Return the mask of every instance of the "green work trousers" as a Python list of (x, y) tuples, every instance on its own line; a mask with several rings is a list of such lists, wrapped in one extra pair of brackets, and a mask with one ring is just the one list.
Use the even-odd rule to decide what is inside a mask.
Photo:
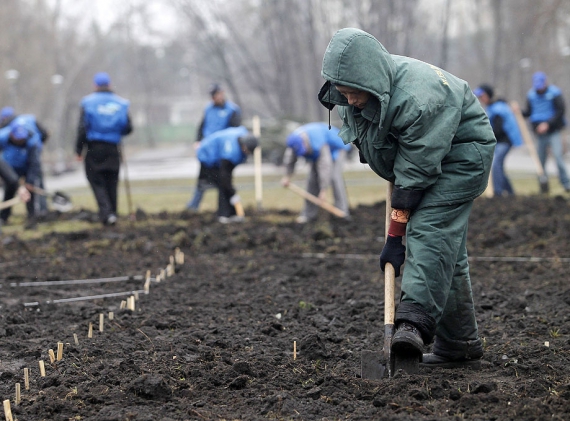
[(421, 208), (414, 212), (407, 226), (406, 244), (407, 250), (407, 257), (402, 279), (402, 301), (421, 305), (426, 312), (435, 319), (436, 324), (435, 337), (446, 342), (478, 340), (478, 329), (476, 320), (470, 279), (466, 241), (469, 216), (473, 205), (473, 200), (460, 204)]

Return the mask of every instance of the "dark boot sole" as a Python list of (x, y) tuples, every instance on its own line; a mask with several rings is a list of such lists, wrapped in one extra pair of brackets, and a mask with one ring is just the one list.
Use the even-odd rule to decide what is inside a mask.
[(435, 363), (420, 363), (418, 367), (425, 368), (440, 368), (449, 369), (466, 368), (478, 371), (482, 369), (482, 365), (480, 360), (472, 360), (470, 361), (454, 361)]

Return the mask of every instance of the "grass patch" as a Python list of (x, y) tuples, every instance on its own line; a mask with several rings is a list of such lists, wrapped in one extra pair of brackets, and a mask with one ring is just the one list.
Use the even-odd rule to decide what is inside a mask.
[[(149, 215), (161, 212), (178, 212), (184, 210), (186, 203), (190, 200), (195, 184), (195, 179), (170, 179), (168, 180), (155, 180), (131, 181), (131, 195), (134, 209), (140, 208)], [(370, 170), (348, 172), (344, 174), (350, 204), (352, 208), (362, 205), (370, 205), (386, 200), (386, 182)], [(13, 207), (13, 214), (7, 226), (3, 228), (3, 233), (7, 235), (17, 233), (28, 238), (35, 238), (50, 232), (72, 232), (97, 228), (98, 225), (82, 221), (61, 221), (39, 224), (35, 230), (24, 231), (22, 227), (25, 221), (25, 207), (21, 204)], [(272, 175), (263, 177), (263, 191), (262, 208), (268, 210), (288, 210), (295, 213), (300, 211), (303, 204), (303, 199), (291, 191), (282, 187), (280, 183), (281, 176)], [(539, 185), (536, 177), (527, 173), (509, 173), (515, 192), (520, 195), (532, 195), (539, 194)], [(246, 210), (257, 207), (253, 176), (234, 177), (234, 182)], [(71, 197), (75, 209), (84, 209), (96, 212), (97, 206), (92, 192), (89, 187), (65, 190)], [(200, 212), (215, 212), (217, 208), (217, 190), (207, 190), (201, 205)], [(129, 212), (125, 185), (121, 183), (119, 189), (119, 216), (127, 216)], [(550, 196), (566, 194), (557, 179), (550, 177)], [(305, 176), (300, 174), (293, 177), (293, 182), (305, 188)], [(277, 218), (279, 221), (291, 218), (284, 216)], [(332, 202), (332, 192), (329, 192), (328, 199)]]

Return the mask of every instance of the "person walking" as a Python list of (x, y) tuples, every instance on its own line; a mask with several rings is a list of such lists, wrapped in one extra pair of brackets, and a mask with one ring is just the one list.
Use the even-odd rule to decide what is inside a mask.
[(492, 86), (488, 84), (482, 84), (473, 91), (485, 109), (494, 133), (497, 143), (495, 149), (491, 173), (491, 177), (493, 188), (493, 195), (496, 197), (516, 195), (512, 185), (504, 170), (504, 163), (507, 156), (512, 147), (520, 147), (523, 143), (523, 139), (514, 114), (507, 102), (503, 99), (494, 99), (494, 90)]
[[(526, 108), (522, 112), (523, 117), (528, 118), (532, 126), (536, 136), (537, 144), (537, 153), (544, 172), (546, 175), (546, 163), (549, 151), (551, 152), (555, 160), (558, 171), (559, 180), (565, 191), (570, 193), (570, 181), (564, 159), (564, 150), (560, 131), (566, 126), (565, 115), (565, 102), (561, 90), (556, 86), (548, 83), (547, 75), (540, 71), (533, 74), (532, 79), (532, 87), (527, 93), (526, 100)], [(544, 188), (545, 192), (548, 192), (548, 183)]]
[(95, 75), (93, 80), (95, 88), (94, 92), (84, 97), (80, 102), (81, 110), (77, 135), (75, 151), (78, 161), (83, 161), (83, 150), (87, 150), (84, 158), (86, 175), (98, 204), (100, 221), (105, 225), (114, 225), (117, 220), (117, 192), (121, 157), (120, 146), (122, 137), (129, 134), (133, 130), (129, 113), (129, 101), (115, 94), (110, 88), (110, 78), (108, 73), (100, 72)]
[[(241, 221), (242, 217), (237, 215), (235, 207), (240, 201), (233, 184), (233, 171), (237, 165), (244, 163), (258, 145), (258, 139), (254, 136), (243, 126), (238, 126), (216, 131), (203, 139), (197, 151), (197, 157), (210, 178), (206, 180), (212, 185), (216, 186), (219, 192), (218, 199), (218, 220), (222, 223)], [(208, 171), (213, 168), (217, 169), (214, 171)]]
[[(237, 127), (241, 125), (241, 110), (238, 105), (226, 99), (225, 92), (219, 84), (213, 84), (210, 89), (211, 101), (206, 107), (200, 124), (197, 133), (195, 147), (196, 151), (200, 146), (200, 142), (206, 137), (218, 131), (231, 127)], [(197, 211), (204, 195), (205, 191), (216, 186), (210, 181), (216, 176), (215, 172), (219, 170), (215, 167), (205, 168), (201, 164), (194, 194), (191, 200), (187, 203), (186, 207), (188, 210)]]
[[(420, 359), (424, 365), (435, 367), (479, 366), (484, 347), (479, 336), (472, 293), (466, 244), (468, 221), (474, 199), (486, 190), (496, 141), (486, 113), (466, 82), (436, 66), (411, 58), (390, 54), (379, 41), (370, 34), (356, 28), (346, 28), (335, 32), (324, 54), (321, 75), (326, 80), (317, 97), (329, 111), (336, 106), (343, 124), (339, 133), (344, 142), (356, 145), (362, 157), (379, 176), (394, 184), (390, 224), (386, 242), (380, 255), (380, 266), (383, 271), (388, 262), (393, 266), (396, 276), (400, 276), (402, 266), (406, 263), (401, 282), (401, 297), (395, 313), (395, 331), (391, 344), (392, 353)], [(426, 352), (425, 346), (433, 342), (432, 352)]]
[[(37, 133), (31, 127), (13, 122), (0, 130), (0, 148), (3, 151), (2, 156), (3, 162), (0, 166), (0, 173), (6, 182), (3, 201), (8, 201), (18, 194), (22, 200), (26, 202), (28, 222), (32, 223), (35, 215), (34, 198), (33, 188), (37, 183), (41, 173), (39, 146), (41, 141)], [(5, 225), (11, 214), (11, 207), (0, 210), (0, 225)], [(24, 177), (25, 181), (25, 187), (29, 192), (25, 193), (19, 183), (19, 177)]]
[[(349, 219), (349, 205), (343, 175), (343, 166), (347, 153), (351, 148), (350, 144), (345, 145), (339, 135), (339, 129), (335, 127), (329, 128), (327, 124), (313, 121), (298, 128), (287, 137), (284, 159), (286, 174), (282, 180), (282, 186), (287, 187), (294, 172), (297, 158), (302, 156), (310, 164), (310, 168), (307, 179), (307, 191), (325, 202), (327, 189), (332, 186), (334, 199), (334, 205), (348, 216), (344, 217)], [(319, 210), (318, 206), (306, 199), (301, 213), (297, 219), (298, 224), (316, 220)]]

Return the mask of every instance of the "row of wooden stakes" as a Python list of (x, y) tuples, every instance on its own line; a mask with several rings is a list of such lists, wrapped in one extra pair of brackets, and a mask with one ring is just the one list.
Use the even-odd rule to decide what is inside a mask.
[[(174, 256), (170, 256), (168, 264), (165, 269), (160, 269), (154, 280), (156, 282), (160, 282), (175, 273), (175, 266), (184, 264), (184, 253), (176, 247)], [(129, 296), (126, 300), (122, 300), (120, 304), (120, 309), (127, 309), (135, 312), (136, 307), (135, 303), (138, 298), (138, 293), (134, 291), (134, 295)], [(58, 341), (57, 346), (57, 354), (50, 348), (48, 352), (51, 364), (61, 360), (63, 356), (64, 343)], [(11, 404), (10, 399), (5, 399), (3, 404), (6, 421), (14, 421), (11, 409)], [(30, 368), (24, 368), (24, 386), (25, 390), (30, 390)], [(15, 405), (19, 405), (21, 401), (21, 383), (15, 383)], [(145, 294), (149, 294), (151, 278), (149, 269), (146, 274), (144, 288)], [(46, 377), (45, 362), (39, 359), (38, 364), (41, 377)], [(104, 332), (104, 327), (105, 317), (104, 313), (99, 313), (99, 332)], [(93, 338), (93, 324), (91, 321), (88, 326), (88, 331), (87, 338)], [(73, 333), (75, 345), (79, 345), (79, 341), (78, 334)], [(114, 320), (114, 312), (108, 312), (108, 320)]]

